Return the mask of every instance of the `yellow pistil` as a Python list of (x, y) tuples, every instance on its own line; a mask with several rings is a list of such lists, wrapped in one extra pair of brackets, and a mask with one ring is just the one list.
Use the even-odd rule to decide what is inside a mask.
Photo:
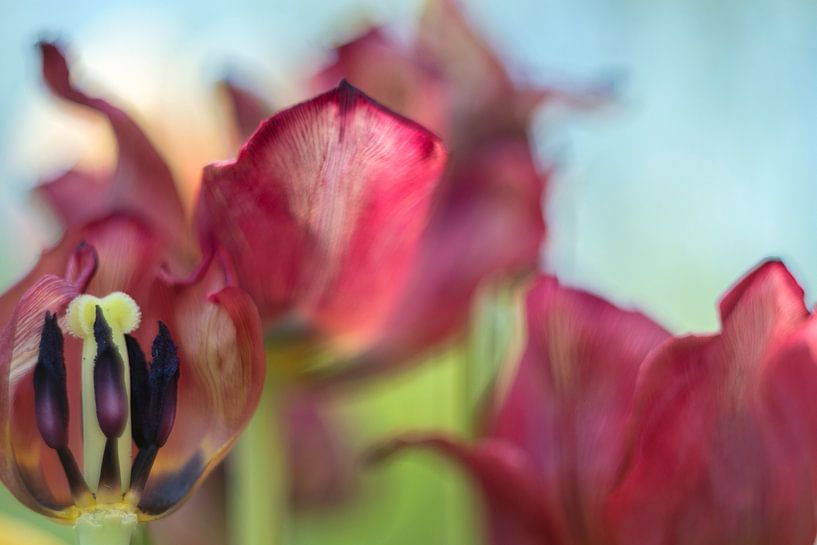
[[(94, 366), (97, 353), (97, 345), (94, 335), (94, 325), (97, 307), (100, 308), (112, 332), (112, 340), (121, 357), (124, 366), (123, 377), (130, 407), (130, 373), (128, 355), (124, 335), (135, 330), (139, 325), (141, 314), (138, 306), (130, 296), (121, 292), (114, 292), (102, 298), (89, 295), (82, 295), (73, 300), (69, 306), (66, 315), (69, 333), (83, 340), (81, 380), (82, 386), (83, 473), (89, 489), (96, 494), (98, 490), (106, 438), (101, 429), (97, 417), (94, 389)], [(117, 453), (121, 483), (121, 493), (125, 494), (130, 486), (131, 460), (132, 449), (131, 438), (131, 419), (129, 413), (126, 425), (121, 437), (117, 441)]]

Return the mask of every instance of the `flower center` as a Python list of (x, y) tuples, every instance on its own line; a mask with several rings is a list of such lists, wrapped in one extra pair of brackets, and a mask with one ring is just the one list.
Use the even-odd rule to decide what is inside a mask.
[[(148, 363), (136, 339), (129, 334), (139, 326), (141, 313), (133, 299), (125, 293), (116, 292), (100, 298), (84, 294), (73, 300), (67, 310), (65, 319), (69, 332), (82, 340), (81, 385), (83, 468), (81, 473), (68, 444), (69, 407), (67, 394), (63, 336), (56, 315), (46, 313), (34, 375), (35, 405), (38, 429), (45, 443), (57, 452), (78, 510), (78, 527), (82, 524), (87, 532), (103, 532), (113, 518), (124, 521), (137, 512), (140, 499), (159, 449), (166, 443), (175, 420), (179, 362), (176, 346), (167, 327), (160, 320), (151, 351), (152, 363)], [(139, 451), (132, 457), (134, 443)]]
[[(114, 292), (103, 298), (82, 294), (69, 305), (66, 316), (69, 332), (83, 341), (81, 378), (82, 388), (83, 472), (88, 487), (93, 493), (98, 494), (101, 474), (104, 465), (108, 472), (118, 472), (119, 490), (111, 490), (121, 497), (130, 487), (131, 458), (130, 369), (125, 335), (134, 331), (139, 325), (141, 314), (138, 306), (130, 296), (121, 292)], [(106, 450), (111, 450), (107, 455), (113, 459), (105, 460)], [(110, 487), (114, 483), (104, 483)]]

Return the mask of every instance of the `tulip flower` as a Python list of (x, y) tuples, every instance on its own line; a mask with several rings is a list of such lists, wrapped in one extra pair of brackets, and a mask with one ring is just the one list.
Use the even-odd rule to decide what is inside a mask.
[(508, 390), (487, 427), (485, 436), (472, 446), (447, 437), (422, 434), (401, 438), (377, 451), (377, 457), (408, 446), (429, 448), (442, 453), (464, 466), (481, 486), (487, 509), (491, 542), (497, 545), (572, 544), (607, 544), (608, 530), (603, 521), (605, 502), (614, 487), (627, 450), (626, 438), (636, 379), (641, 362), (669, 336), (665, 330), (638, 312), (622, 310), (591, 294), (560, 286), (554, 278), (541, 277), (529, 292), (526, 303), (528, 341)]
[(678, 337), (667, 344), (644, 364), (636, 396), (635, 441), (628, 470), (610, 505), (610, 517), (615, 523), (620, 543), (697, 545), (790, 544), (812, 545), (817, 533), (814, 500), (814, 426), (817, 409), (812, 400), (817, 390), (817, 322), (804, 305), (802, 289), (781, 262), (770, 261), (755, 269), (726, 294), (720, 304), (721, 331), (715, 335)]
[(167, 268), (191, 263), (192, 239), (186, 238), (185, 222), (172, 179), (149, 141), (124, 112), (73, 87), (63, 55), (54, 45), (43, 44), (44, 75), (52, 90), (67, 99), (106, 114), (119, 141), (119, 162), (109, 178), (93, 182), (77, 172), (45, 189), (68, 229), (57, 246), (44, 254), (31, 273), (0, 297), (3, 327), (0, 339), (0, 479), (24, 505), (58, 521), (75, 525), (82, 543), (127, 543), (136, 522), (154, 520), (175, 510), (227, 453), (258, 404), (265, 368), (258, 311), (248, 296), (229, 282), (230, 275), (221, 258), (203, 259), (200, 267), (184, 282), (173, 278)]
[(514, 283), (538, 270), (546, 229), (542, 211), (544, 195), (551, 168), (538, 166), (527, 135), (532, 114), (538, 106), (555, 101), (586, 105), (600, 103), (599, 93), (574, 94), (514, 83), (501, 59), (467, 22), (453, 1), (431, 0), (416, 37), (407, 44), (397, 43), (383, 29), (373, 29), (336, 49), (336, 61), (315, 76), (314, 87), (326, 88), (342, 76), (397, 112), (417, 120), (438, 133), (452, 155), (436, 194), (431, 216), (406, 285), (380, 331), (364, 352), (343, 365), (325, 370), (328, 375), (346, 379), (410, 362), (418, 355), (455, 337), (465, 329), (480, 288), (489, 283)]
[(239, 284), (250, 292), (268, 323), (283, 324), (330, 339), (338, 347), (359, 346), (384, 321), (404, 285), (426, 220), (430, 200), (446, 156), (438, 139), (420, 126), (390, 112), (344, 81), (338, 88), (269, 118), (250, 138), (235, 161), (205, 168), (197, 214), (202, 238), (215, 240), (230, 255)]

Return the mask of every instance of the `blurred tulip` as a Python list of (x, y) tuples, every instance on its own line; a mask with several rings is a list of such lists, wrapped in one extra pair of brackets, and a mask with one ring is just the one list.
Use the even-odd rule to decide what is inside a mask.
[(814, 510), (817, 408), (813, 393), (817, 390), (817, 325), (803, 303), (803, 291), (781, 263), (773, 260), (755, 269), (726, 294), (720, 304), (722, 331), (716, 335), (667, 338), (665, 332), (640, 315), (623, 312), (587, 294), (557, 289), (553, 281), (541, 281), (528, 297), (529, 344), (513, 383), (486, 438), (472, 447), (441, 436), (409, 436), (375, 452), (378, 457), (407, 446), (433, 448), (466, 466), (481, 485), (490, 515), (493, 543), (505, 545), (531, 545), (541, 543), (596, 544), (813, 544), (817, 531)]
[(731, 289), (720, 302), (721, 332), (713, 335), (675, 338), (644, 364), (636, 397), (635, 441), (630, 467), (609, 509), (621, 543), (721, 545), (742, 544), (811, 545), (817, 533), (814, 498), (814, 451), (808, 446), (814, 437), (817, 409), (813, 401), (817, 387), (817, 322), (804, 306), (802, 289), (780, 261), (762, 264)]
[(480, 483), (488, 511), (492, 543), (499, 545), (531, 545), (543, 543), (598, 544), (608, 543), (608, 528), (603, 524), (605, 502), (613, 489), (627, 450), (626, 435), (639, 365), (652, 350), (669, 337), (667, 332), (640, 313), (621, 310), (591, 294), (559, 286), (554, 278), (541, 277), (527, 295), (528, 343), (512, 382), (482, 440), (472, 447), (441, 436), (410, 436), (386, 446), (378, 455), (409, 446), (432, 448), (460, 462)]
[(417, 258), (412, 265), (409, 280), (377, 336), (363, 352), (343, 366), (326, 369), (328, 375), (346, 379), (407, 363), (414, 357), (462, 332), (467, 324), (480, 286), (487, 282), (514, 282), (537, 270), (545, 237), (543, 199), (551, 168), (538, 168), (528, 137), (531, 116), (537, 107), (555, 99), (573, 103), (599, 104), (603, 97), (596, 93), (574, 94), (516, 84), (499, 57), (467, 23), (453, 1), (438, 0), (427, 3), (427, 10), (416, 36), (407, 44), (399, 43), (377, 28), (337, 48), (335, 62), (316, 75), (313, 85), (322, 89), (344, 77), (397, 112), (423, 123), (440, 135), (452, 155), (435, 195), (429, 224), (423, 234)]
[[(50, 87), (62, 97), (100, 111), (109, 118), (119, 142), (119, 162), (112, 175), (92, 182), (75, 172), (44, 190), (66, 224), (66, 232), (56, 247), (46, 252), (30, 274), (0, 297), (3, 327), (0, 337), (0, 428), (4, 429), (0, 452), (0, 478), (19, 500), (32, 509), (63, 522), (82, 524), (114, 513), (127, 519), (151, 520), (176, 509), (227, 452), (250, 417), (259, 399), (265, 369), (259, 317), (250, 297), (227, 282), (228, 275), (221, 259), (206, 259), (188, 280), (174, 280), (165, 267), (191, 263), (192, 244), (172, 178), (149, 141), (124, 112), (100, 99), (90, 98), (72, 86), (65, 58), (56, 46), (42, 43), (44, 75)], [(150, 366), (139, 345), (153, 347)], [(72, 453), (81, 450), (82, 473)], [(62, 338), (66, 327), (75, 338)], [(82, 423), (70, 418), (71, 414), (80, 414)], [(132, 440), (138, 451), (132, 460)]]

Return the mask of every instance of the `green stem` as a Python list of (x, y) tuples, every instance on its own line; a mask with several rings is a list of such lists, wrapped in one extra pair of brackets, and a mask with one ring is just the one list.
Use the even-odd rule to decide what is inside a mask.
[(79, 545), (129, 545), (133, 534), (137, 526), (137, 516), (132, 512), (115, 509), (94, 511), (83, 515), (77, 520), (75, 527)]
[(255, 545), (262, 544), (279, 545), (283, 542), (287, 504), (287, 493), (284, 444), (280, 439), (282, 432), (278, 406), (280, 397), (274, 383), (274, 377), (269, 372), (259, 405), (253, 417), (238, 443), (231, 461), (229, 476), (229, 506), (228, 510), (231, 545)]

